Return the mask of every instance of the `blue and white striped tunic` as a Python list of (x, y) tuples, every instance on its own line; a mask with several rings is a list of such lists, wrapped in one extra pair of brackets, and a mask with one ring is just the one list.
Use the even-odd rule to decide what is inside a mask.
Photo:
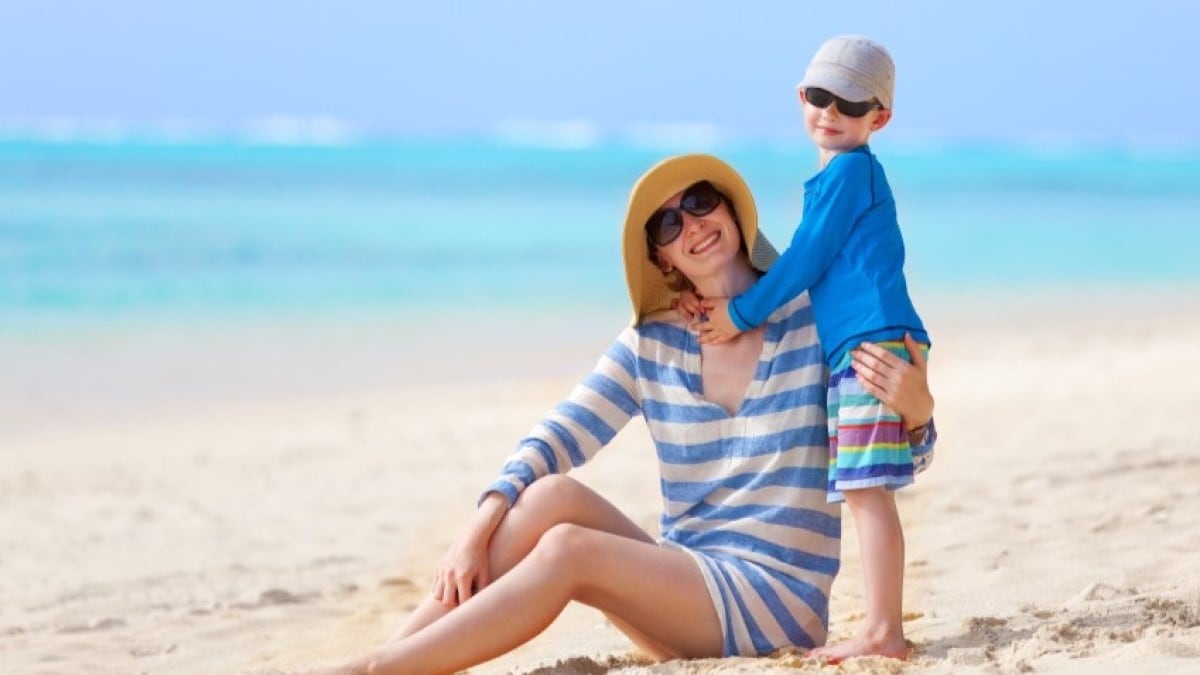
[(587, 461), (640, 411), (658, 450), (664, 506), (661, 522), (662, 544), (682, 549), (696, 558), (722, 626), (725, 656), (765, 654), (785, 646), (813, 647), (825, 643), (829, 593), (839, 566), (840, 514), (838, 505), (825, 502), (829, 455), (826, 421), (826, 372), (807, 294), (802, 294), (769, 315), (757, 370), (736, 416), (702, 397), (700, 344), (675, 311), (657, 313), (621, 333), (588, 377), (523, 440), (488, 490), (502, 492), (512, 504), (524, 488), (543, 475), (566, 471)]

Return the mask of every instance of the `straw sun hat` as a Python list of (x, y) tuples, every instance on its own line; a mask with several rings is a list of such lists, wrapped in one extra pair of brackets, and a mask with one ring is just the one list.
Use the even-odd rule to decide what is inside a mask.
[(668, 199), (697, 182), (707, 180), (732, 203), (753, 267), (765, 272), (779, 255), (765, 237), (759, 236), (756, 207), (750, 189), (733, 167), (712, 155), (691, 154), (668, 158), (658, 163), (642, 175), (632, 188), (625, 218), (623, 237), (623, 253), (627, 285), (634, 312), (633, 324), (637, 323), (648, 314), (670, 308), (670, 301), (678, 294), (669, 288), (666, 276), (650, 259), (645, 231), (645, 223)]

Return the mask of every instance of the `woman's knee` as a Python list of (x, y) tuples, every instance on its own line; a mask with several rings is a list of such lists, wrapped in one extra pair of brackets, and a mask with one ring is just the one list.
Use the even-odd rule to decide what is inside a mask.
[(587, 560), (597, 532), (589, 528), (569, 523), (559, 523), (548, 529), (539, 540), (532, 552), (542, 563), (565, 572), (579, 571), (582, 562)]
[(586, 489), (575, 479), (561, 475), (550, 475), (537, 480), (522, 492), (512, 508), (525, 512), (541, 522), (546, 529), (558, 522), (568, 519), (571, 510), (578, 501), (578, 497), (581, 491)]
[(535, 482), (522, 492), (493, 535), (489, 547), (493, 573), (497, 575), (504, 573), (531, 552), (548, 530), (570, 519), (576, 492), (581, 486), (576, 480), (563, 476), (547, 476)]

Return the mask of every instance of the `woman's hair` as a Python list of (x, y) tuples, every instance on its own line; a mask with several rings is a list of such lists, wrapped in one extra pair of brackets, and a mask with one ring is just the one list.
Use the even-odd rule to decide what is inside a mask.
[[(693, 291), (695, 287), (690, 280), (677, 269), (674, 269), (670, 272), (662, 272), (666, 278), (668, 288), (674, 292)], [(726, 205), (733, 220), (738, 229), (740, 237), (739, 253), (749, 259), (748, 249), (744, 234), (741, 229), (741, 224), (733, 204), (724, 193), (717, 191), (722, 201)], [(658, 246), (651, 238), (648, 230), (644, 229), (647, 245), (648, 256), (651, 262), (661, 270), (662, 262), (658, 255)]]

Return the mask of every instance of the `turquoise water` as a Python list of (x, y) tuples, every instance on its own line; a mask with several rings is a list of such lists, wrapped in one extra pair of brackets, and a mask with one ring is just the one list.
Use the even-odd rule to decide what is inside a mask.
[[(344, 146), (259, 146), (227, 142), (58, 143), (12, 140), (0, 143), (0, 330), (10, 331), (52, 317), (91, 320), (185, 315), (300, 314), (345, 310), (429, 311), (511, 306), (571, 307), (575, 303), (620, 307), (624, 292), (617, 242), (625, 200), (635, 178), (666, 152), (617, 147), (570, 150), (520, 148), (492, 142), (377, 141)], [(907, 269), (916, 295), (1001, 289), (1051, 289), (1135, 285), (1200, 286), (1200, 156), (1136, 154), (1118, 151), (1042, 154), (999, 148), (890, 149), (877, 146), (897, 196), (909, 254)], [(760, 201), (762, 228), (778, 242), (788, 239), (801, 207), (801, 184), (815, 166), (810, 149), (759, 146), (718, 151), (745, 174)]]

